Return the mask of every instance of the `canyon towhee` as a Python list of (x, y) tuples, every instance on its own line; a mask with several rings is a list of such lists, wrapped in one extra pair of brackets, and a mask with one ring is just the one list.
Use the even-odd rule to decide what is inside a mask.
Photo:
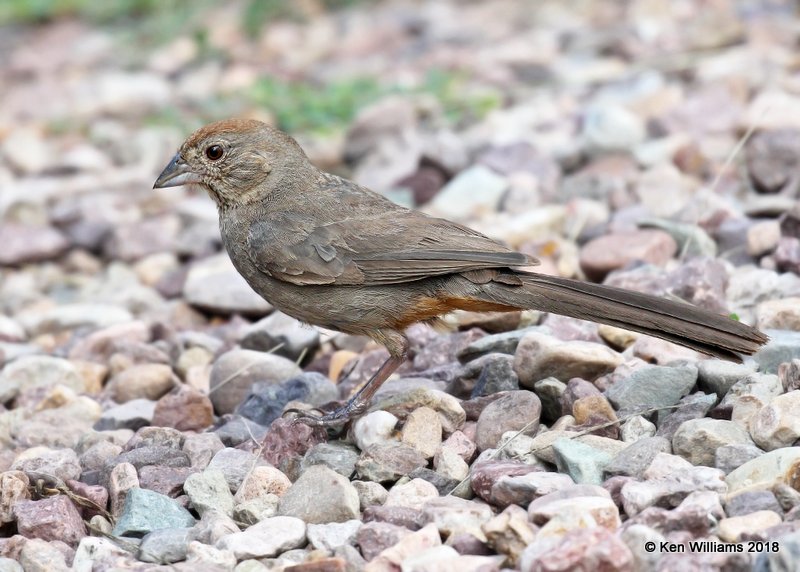
[(291, 136), (258, 121), (227, 120), (205, 126), (190, 136), (155, 182), (154, 189), (194, 183), (203, 187), (217, 204), (222, 240), (233, 263), (251, 287), (279, 310), (302, 321), (338, 331), (369, 336), (386, 347), (391, 356), (345, 406), (320, 417), (304, 412), (297, 420), (320, 427), (342, 422), (365, 411), (377, 389), (405, 359), (409, 345), (403, 330), (415, 322), (432, 322), (452, 310), (501, 311), (535, 309), (617, 326), (655, 336), (717, 357), (740, 361), (739, 354), (752, 354), (768, 339), (760, 331), (729, 318), (686, 304), (616, 288), (535, 273), (521, 268), (538, 262), (462, 225), (398, 206), (380, 195), (343, 178), (317, 170)]

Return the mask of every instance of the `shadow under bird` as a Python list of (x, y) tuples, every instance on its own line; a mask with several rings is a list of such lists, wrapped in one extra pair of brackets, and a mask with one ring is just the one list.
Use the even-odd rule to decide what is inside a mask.
[(538, 262), (460, 224), (398, 206), (381, 195), (341, 177), (326, 173), (313, 166), (297, 142), (286, 134), (259, 121), (232, 119), (206, 125), (190, 135), (158, 178), (153, 188), (195, 184), (203, 187), (217, 204), (222, 241), (235, 267), (254, 290), (281, 311), (304, 322), (351, 334), (368, 336), (388, 349), (390, 357), (345, 405), (323, 416), (301, 411), (295, 421), (315, 426), (336, 425), (364, 412), (378, 388), (406, 359), (409, 343), (403, 331), (416, 322), (433, 322), (452, 310), (487, 311), (512, 311), (534, 309), (634, 330), (725, 359), (741, 361), (740, 354), (752, 354), (768, 340), (760, 331), (730, 318), (687, 304), (622, 289), (536, 273), (525, 268)]

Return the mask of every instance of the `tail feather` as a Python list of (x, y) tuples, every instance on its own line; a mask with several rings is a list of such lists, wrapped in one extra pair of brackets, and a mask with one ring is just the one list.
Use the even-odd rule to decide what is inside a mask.
[(494, 283), (484, 290), (492, 301), (528, 309), (535, 309), (611, 325), (647, 334), (721, 358), (741, 362), (741, 354), (754, 354), (769, 338), (758, 330), (735, 320), (692, 305), (618, 288), (540, 274), (516, 275), (524, 281), (522, 287), (511, 287)]

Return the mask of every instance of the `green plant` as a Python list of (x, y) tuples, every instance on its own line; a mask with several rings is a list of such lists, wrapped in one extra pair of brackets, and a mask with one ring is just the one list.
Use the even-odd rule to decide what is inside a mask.
[(390, 84), (383, 84), (372, 78), (359, 77), (337, 81), (322, 85), (305, 82), (289, 82), (270, 77), (261, 79), (249, 93), (250, 100), (274, 113), (280, 128), (289, 131), (304, 131), (327, 132), (344, 128), (350, 123), (360, 109), (382, 97), (392, 94), (430, 94), (437, 98), (441, 105), (446, 119), (452, 124), (463, 124), (480, 119), (489, 111), (500, 105), (500, 97), (493, 91), (470, 92), (466, 76), (442, 70), (432, 70), (418, 87), (408, 88)]

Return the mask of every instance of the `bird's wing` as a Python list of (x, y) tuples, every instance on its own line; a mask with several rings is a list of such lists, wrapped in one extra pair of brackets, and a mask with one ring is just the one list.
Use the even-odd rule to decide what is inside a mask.
[(471, 229), (446, 220), (429, 217), (419, 212), (398, 208), (379, 213), (354, 213), (348, 218), (315, 226), (308, 224), (309, 217), (284, 211), (251, 225), (248, 237), (248, 253), (252, 261), (261, 271), (281, 280), (300, 285), (321, 284), (354, 285), (376, 285), (409, 282), (447, 274), (531, 265), (538, 263), (535, 259), (514, 251)]

